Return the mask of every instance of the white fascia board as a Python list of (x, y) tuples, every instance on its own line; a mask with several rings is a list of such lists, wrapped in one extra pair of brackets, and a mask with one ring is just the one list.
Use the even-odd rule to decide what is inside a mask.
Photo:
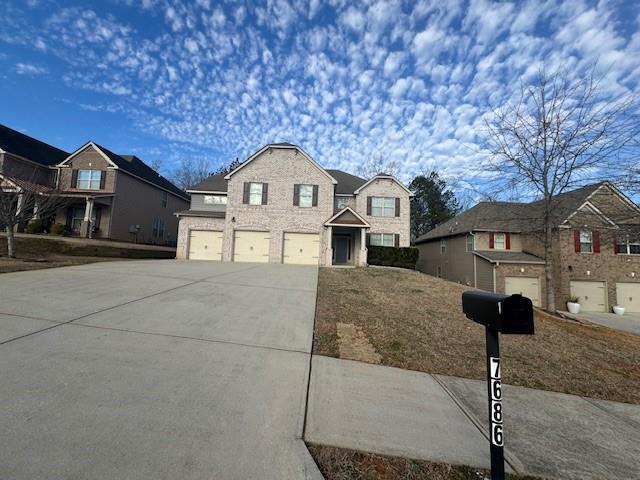
[(355, 190), (354, 194), (357, 195), (365, 188), (371, 183), (375, 180), (380, 179), (386, 179), (394, 181), (408, 193), (410, 197), (416, 196), (405, 186), (396, 178), (394, 176), (386, 175), (376, 175), (369, 180), (359, 188)]
[(209, 194), (222, 195), (227, 196), (229, 192), (210, 190), (195, 190), (187, 189), (186, 192), (188, 193), (205, 194)]
[(118, 169), (118, 166), (96, 145), (93, 141), (89, 141), (82, 146), (71, 154), (67, 158), (57, 165), (59, 167), (67, 167), (66, 163), (90, 146), (94, 148), (107, 162), (112, 169)]

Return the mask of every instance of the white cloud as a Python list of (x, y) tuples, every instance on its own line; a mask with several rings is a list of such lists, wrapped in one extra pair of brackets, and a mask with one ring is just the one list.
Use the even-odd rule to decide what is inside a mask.
[(35, 76), (47, 74), (48, 70), (44, 67), (40, 66), (29, 63), (24, 63), (20, 62), (15, 65), (15, 72), (21, 75)]

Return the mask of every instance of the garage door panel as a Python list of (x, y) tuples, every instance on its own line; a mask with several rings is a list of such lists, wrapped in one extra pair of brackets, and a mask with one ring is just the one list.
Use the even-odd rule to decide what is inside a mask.
[(234, 254), (233, 258), (234, 262), (248, 262), (269, 263), (269, 254), (270, 236), (269, 232), (249, 231), (236, 231), (234, 235)]
[(520, 294), (531, 299), (534, 306), (540, 307), (540, 283), (538, 277), (505, 277), (505, 293), (510, 295), (515, 294)]
[(640, 283), (631, 283), (623, 282), (616, 285), (616, 295), (617, 304), (623, 306), (627, 312), (631, 312), (636, 313), (640, 312)]
[(607, 312), (606, 289), (605, 282), (597, 281), (570, 281), (570, 287), (571, 295), (579, 297), (579, 302), (583, 311), (600, 312)]
[(189, 247), (188, 258), (191, 260), (213, 260), (220, 261), (222, 257), (222, 244), (223, 234), (219, 231), (191, 230), (189, 233)]
[(290, 264), (297, 264), (316, 265), (319, 263), (320, 241), (319, 234), (301, 233), (284, 233), (283, 258), (283, 263)]

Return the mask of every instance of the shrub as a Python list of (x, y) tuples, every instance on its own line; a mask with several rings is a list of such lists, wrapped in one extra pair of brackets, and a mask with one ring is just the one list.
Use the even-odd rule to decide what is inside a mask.
[(54, 235), (61, 235), (65, 232), (65, 228), (64, 224), (60, 223), (55, 223), (51, 226), (50, 231), (50, 233)]
[(373, 265), (391, 266), (414, 269), (419, 255), (419, 250), (414, 247), (392, 247), (370, 246), (368, 248), (368, 264)]
[(43, 231), (43, 225), (41, 221), (42, 220), (32, 220), (27, 224), (26, 231), (27, 233), (32, 234), (42, 233)]

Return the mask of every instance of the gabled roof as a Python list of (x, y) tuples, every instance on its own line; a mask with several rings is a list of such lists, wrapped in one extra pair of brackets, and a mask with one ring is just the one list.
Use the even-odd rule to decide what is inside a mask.
[[(416, 239), (416, 244), (435, 239), (464, 234), (475, 231), (495, 231), (515, 233), (540, 230), (543, 226), (544, 201), (540, 200), (528, 203), (506, 202), (481, 202)], [(585, 186), (556, 196), (552, 200), (553, 224), (558, 226), (565, 222), (569, 217), (586, 203), (592, 194), (605, 185), (612, 186), (607, 181)]]
[(58, 164), (58, 166), (62, 166), (87, 148), (92, 147), (101, 154), (113, 168), (120, 169), (127, 173), (184, 199), (188, 201), (188, 195), (182, 190), (150, 167), (135, 155), (119, 155), (112, 152), (106, 148), (92, 141), (89, 141)]
[(351, 227), (370, 227), (370, 225), (364, 218), (357, 214), (354, 210), (349, 207), (345, 207), (345, 208), (338, 212), (323, 224), (326, 226)]
[(377, 174), (355, 190), (354, 193), (357, 195), (363, 189), (371, 183), (375, 181), (375, 180), (384, 179), (392, 180), (396, 183), (408, 193), (411, 198), (415, 195), (394, 176), (387, 174)]
[(191, 193), (204, 192), (228, 192), (228, 182), (225, 178), (225, 174), (217, 174), (210, 176), (198, 183), (187, 188), (187, 191)]
[(0, 124), (0, 149), (6, 152), (11, 153), (44, 166), (52, 166), (64, 160), (69, 154), (62, 150), (10, 128)]

